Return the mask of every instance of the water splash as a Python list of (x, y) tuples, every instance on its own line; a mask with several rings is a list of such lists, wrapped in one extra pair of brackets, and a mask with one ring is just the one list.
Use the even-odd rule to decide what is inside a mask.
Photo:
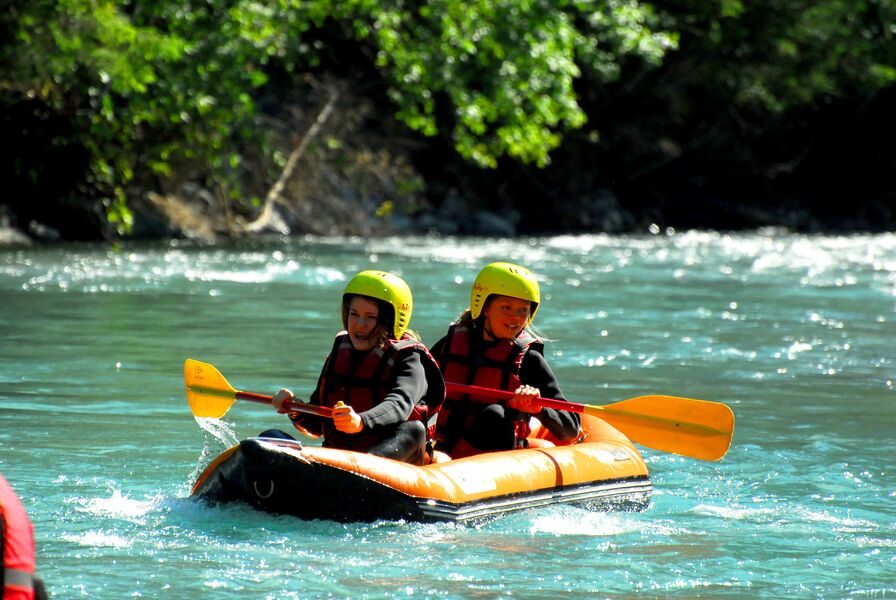
[(119, 489), (115, 489), (109, 498), (80, 498), (75, 501), (79, 506), (77, 510), (87, 513), (99, 518), (114, 518), (139, 523), (143, 522), (143, 518), (152, 511), (156, 510), (163, 500), (163, 496), (155, 496), (145, 500), (139, 500), (123, 495)]
[(193, 417), (203, 432), (203, 446), (198, 458), (194, 469), (188, 478), (191, 485), (211, 461), (223, 451), (239, 443), (233, 424), (220, 419), (199, 417)]
[(194, 417), (195, 420), (204, 433), (209, 434), (205, 436), (205, 445), (203, 452), (219, 451), (221, 448), (215, 449), (210, 447), (216, 445), (221, 446), (225, 449), (237, 444), (239, 441), (236, 436), (233, 422), (229, 423), (221, 419), (212, 418)]

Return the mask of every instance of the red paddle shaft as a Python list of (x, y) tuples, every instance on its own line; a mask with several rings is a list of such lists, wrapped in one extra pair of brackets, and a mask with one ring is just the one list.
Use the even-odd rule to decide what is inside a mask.
[[(446, 382), (446, 386), (448, 391), (475, 395), (481, 397), (496, 399), (508, 399), (513, 398), (515, 394), (509, 391), (450, 382)], [(535, 401), (542, 406), (572, 412), (581, 413), (585, 413), (585, 405), (577, 403), (539, 397), (535, 397)]]
[[(306, 403), (299, 401), (288, 401), (283, 404), (288, 410), (293, 411), (311, 414), (326, 418), (332, 418), (332, 409), (330, 408)], [(236, 398), (266, 404), (271, 404), (273, 399), (271, 396), (241, 391), (236, 391)]]

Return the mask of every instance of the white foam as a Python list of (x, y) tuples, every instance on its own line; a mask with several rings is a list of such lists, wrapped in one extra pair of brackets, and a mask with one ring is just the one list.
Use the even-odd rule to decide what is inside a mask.
[(128, 547), (132, 544), (131, 540), (119, 535), (111, 534), (101, 530), (93, 530), (80, 535), (68, 535), (62, 536), (63, 540), (86, 547), (101, 547), (124, 548)]
[(558, 536), (577, 535), (596, 537), (612, 537), (630, 533), (648, 531), (652, 534), (661, 535), (673, 535), (676, 530), (656, 521), (646, 521), (634, 514), (591, 511), (569, 506), (564, 506), (545, 512), (534, 513), (529, 529), (529, 534), (549, 534)]
[(79, 499), (81, 506), (78, 510), (97, 517), (112, 518), (118, 518), (131, 521), (138, 521), (148, 513), (156, 508), (161, 503), (161, 497), (154, 497), (148, 500), (138, 500), (123, 496), (120, 490), (114, 490), (111, 497), (105, 498)]

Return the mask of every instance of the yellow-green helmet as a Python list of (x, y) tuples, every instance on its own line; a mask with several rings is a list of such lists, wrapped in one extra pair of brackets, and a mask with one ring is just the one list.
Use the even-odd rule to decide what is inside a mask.
[(351, 279), (344, 290), (343, 297), (348, 294), (368, 296), (385, 302), (392, 306), (394, 311), (393, 330), (389, 333), (394, 335), (394, 339), (400, 339), (409, 326), (412, 312), (413, 302), (411, 290), (406, 282), (398, 276), (387, 272), (375, 270), (367, 270), (359, 273)]
[(502, 295), (530, 301), (532, 306), (530, 311), (529, 324), (533, 320), (540, 301), (540, 290), (539, 285), (534, 274), (526, 268), (506, 262), (496, 262), (486, 266), (480, 271), (475, 280), (472, 288), (470, 304), (471, 317), (475, 319), (479, 317), (489, 295)]

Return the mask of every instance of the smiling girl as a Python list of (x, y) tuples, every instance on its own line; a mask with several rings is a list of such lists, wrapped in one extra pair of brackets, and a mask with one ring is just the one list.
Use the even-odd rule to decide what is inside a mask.
[(437, 358), (446, 381), (515, 392), (514, 397), (508, 401), (485, 404), (458, 393), (449, 393), (438, 418), (436, 434), (438, 449), (458, 458), (489, 451), (525, 446), (529, 417), (534, 416), (559, 440), (572, 440), (579, 434), (580, 418), (576, 413), (540, 407), (534, 399), (538, 396), (564, 400), (554, 375), (543, 354), (543, 344), (529, 329), (540, 302), (540, 289), (534, 274), (520, 266), (503, 262), (488, 264), (479, 272), (472, 287), (470, 307), (449, 329), (447, 335), (433, 346), (433, 355)]
[[(439, 408), (444, 398), (444, 381), (429, 351), (409, 328), (413, 302), (410, 289), (404, 280), (393, 274), (381, 271), (363, 271), (352, 278), (344, 290), (342, 304), (343, 331), (338, 334), (309, 403), (335, 408), (331, 419), (287, 410), (287, 400), (294, 401), (293, 393), (284, 387), (273, 396), (273, 403), (278, 412), (287, 413), (298, 430), (324, 437), (323, 446), (358, 451), (421, 465), (426, 459), (427, 442), (432, 438)], [(287, 435), (274, 430), (263, 433), (262, 437)]]

